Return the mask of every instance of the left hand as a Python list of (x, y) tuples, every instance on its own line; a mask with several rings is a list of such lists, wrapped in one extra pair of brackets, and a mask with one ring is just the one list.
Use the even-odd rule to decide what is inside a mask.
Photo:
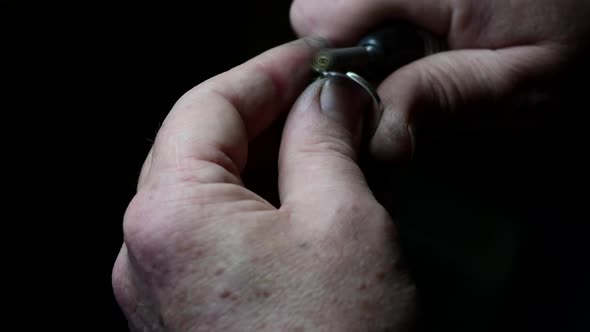
[[(124, 221), (125, 242), (113, 270), (113, 285), (117, 299), (135, 331), (328, 331), (405, 330), (413, 318), (414, 288), (400, 264), (392, 219), (373, 196), (356, 162), (360, 135), (361, 113), (368, 104), (363, 91), (345, 82), (320, 80), (310, 85), (294, 104), (309, 79), (308, 63), (318, 47), (301, 40), (276, 48), (198, 86), (179, 100), (164, 123), (141, 173), (137, 194), (127, 209)], [(278, 180), (280, 207), (275, 207), (243, 185), (241, 174), (246, 164), (249, 142), (290, 109), (281, 142)]]

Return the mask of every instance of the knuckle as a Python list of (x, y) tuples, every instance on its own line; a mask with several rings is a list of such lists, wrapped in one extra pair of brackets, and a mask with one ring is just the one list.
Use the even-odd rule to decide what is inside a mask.
[(238, 173), (240, 168), (227, 153), (223, 151), (223, 148), (217, 147), (201, 140), (193, 140), (189, 142), (184, 142), (184, 144), (191, 147), (191, 152), (183, 158), (178, 158), (176, 169), (180, 176), (180, 180), (188, 180), (189, 182), (206, 184), (211, 183), (231, 183), (240, 184)]
[(130, 277), (128, 273), (128, 262), (123, 251), (122, 251), (116, 261), (112, 273), (112, 283), (113, 293), (117, 302), (125, 314), (130, 314), (133, 310), (135, 300), (132, 295), (131, 286), (129, 280)]
[(126, 211), (123, 223), (123, 232), (126, 245), (130, 256), (132, 256), (137, 263), (143, 266), (158, 266), (165, 261), (164, 255), (169, 249), (171, 236), (175, 228), (175, 223), (168, 222), (172, 217), (170, 209), (162, 208), (160, 203), (156, 201), (154, 191), (139, 191), (128, 207)]
[(193, 186), (180, 185), (171, 187), (164, 190), (143, 190), (138, 192), (127, 208), (123, 223), (123, 231), (128, 260), (135, 271), (151, 275), (154, 282), (165, 284), (183, 276), (187, 271), (187, 262), (206, 257), (206, 253), (214, 252), (215, 242), (218, 238), (219, 231), (215, 222), (220, 218), (212, 212), (219, 208), (219, 199), (227, 197), (236, 191), (234, 185), (214, 186), (205, 190), (194, 190)]

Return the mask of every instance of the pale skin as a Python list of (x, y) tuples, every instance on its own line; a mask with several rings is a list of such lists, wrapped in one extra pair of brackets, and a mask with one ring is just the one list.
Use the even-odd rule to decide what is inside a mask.
[[(349, 118), (328, 115), (320, 110), (319, 91), (327, 89), (320, 80), (301, 93), (311, 74), (303, 70), (317, 49), (314, 42), (300, 40), (273, 49), (241, 66), (205, 82), (186, 94), (175, 106), (163, 125), (140, 178), (138, 192), (128, 208), (124, 222), (125, 243), (114, 268), (113, 281), (116, 296), (134, 331), (335, 331), (388, 330), (406, 324), (413, 311), (414, 286), (399, 265), (394, 226), (390, 217), (374, 198), (356, 162), (358, 143), (358, 119), (364, 107), (364, 92), (348, 86), (358, 105), (350, 109)], [(278, 185), (282, 204), (276, 208), (242, 185), (240, 174), (246, 163), (249, 140), (256, 136), (278, 116), (290, 109), (281, 144)]]
[(503, 101), (521, 92), (526, 84), (536, 88), (551, 82), (554, 74), (559, 74), (568, 66), (581, 49), (590, 45), (590, 2), (582, 0), (410, 0), (294, 0), (291, 9), (291, 22), (296, 32), (301, 36), (316, 35), (325, 37), (336, 45), (351, 45), (378, 24), (395, 19), (407, 20), (446, 39), (451, 51), (424, 58), (398, 70), (383, 81), (378, 90), (387, 108), (371, 143), (371, 154), (381, 160), (404, 159), (411, 155), (413, 129), (417, 124), (417, 116), (434, 112), (453, 114), (465, 112), (477, 112), (485, 106)]
[[(313, 38), (281, 45), (192, 89), (177, 102), (162, 126), (140, 176), (137, 192), (124, 217), (125, 242), (113, 269), (113, 286), (117, 299), (133, 331), (408, 331), (416, 315), (415, 287), (401, 265), (394, 222), (372, 194), (357, 163), (360, 145), (361, 115), (369, 105), (363, 92), (346, 84), (320, 81), (310, 84), (311, 73), (305, 70), (314, 54), (323, 45)], [(290, 16), (295, 30), (302, 36), (319, 35), (336, 45), (352, 43), (379, 22), (391, 18), (404, 18), (447, 37), (453, 51), (420, 60), (391, 75), (378, 88), (387, 108), (369, 148), (375, 159), (402, 159), (411, 149), (412, 115), (421, 108), (443, 111), (464, 111), (474, 100), (505, 97), (525, 80), (560, 70), (588, 30), (589, 5), (583, 1), (507, 1), (296, 0)], [(278, 187), (281, 205), (274, 206), (243, 185), (242, 172), (248, 161), (249, 143), (287, 112), (278, 159), (270, 161), (279, 165)]]

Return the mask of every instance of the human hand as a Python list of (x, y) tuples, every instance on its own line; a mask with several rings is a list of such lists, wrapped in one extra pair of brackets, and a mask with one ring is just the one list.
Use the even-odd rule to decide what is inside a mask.
[[(179, 100), (165, 121), (142, 170), (137, 194), (129, 206), (124, 219), (125, 242), (113, 269), (113, 285), (116, 297), (134, 331), (356, 331), (400, 329), (411, 320), (414, 306), (414, 287), (400, 266), (395, 233), (391, 218), (373, 196), (356, 162), (360, 133), (360, 116), (370, 101), (359, 88), (342, 81), (316, 81), (294, 102), (309, 82), (309, 62), (318, 47), (300, 40), (276, 48), (198, 86)], [(241, 175), (247, 160), (249, 143), (290, 108), (280, 146), (278, 185), (281, 205), (277, 208), (243, 185)]]
[(319, 35), (338, 45), (352, 45), (377, 25), (391, 19), (404, 19), (446, 38), (451, 51), (437, 54), (421, 59), (398, 70), (382, 82), (378, 90), (385, 104), (385, 112), (371, 143), (372, 156), (387, 160), (407, 157), (413, 151), (412, 136), (413, 129), (418, 123), (418, 115), (435, 112), (449, 113), (474, 112), (514, 97), (531, 88), (543, 90), (563, 72), (570, 69), (581, 50), (590, 47), (590, 2), (574, 0), (555, 1), (551, 0), (501, 0), (491, 1), (469, 0), (346, 0), (340, 1), (318, 0), (294, 0), (291, 10), (291, 20), (294, 28), (300, 36)]

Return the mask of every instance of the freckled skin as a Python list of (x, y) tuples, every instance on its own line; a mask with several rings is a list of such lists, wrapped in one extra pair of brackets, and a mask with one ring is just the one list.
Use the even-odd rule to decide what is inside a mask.
[[(273, 318), (264, 322), (268, 331), (274, 331), (285, 322), (310, 321), (319, 329), (346, 331), (364, 330), (389, 324), (393, 315), (397, 325), (410, 316), (404, 313), (413, 305), (413, 286), (409, 279), (398, 272), (395, 265), (396, 252), (390, 244), (393, 228), (392, 222), (387, 214), (383, 212), (364, 230), (358, 230), (354, 235), (350, 232), (342, 232), (336, 228), (348, 224), (342, 220), (351, 214), (343, 210), (341, 215), (333, 215), (334, 226), (321, 233), (314, 231), (304, 234), (286, 235), (284, 228), (288, 224), (274, 217), (272, 223), (262, 220), (243, 229), (239, 239), (229, 239), (223, 228), (207, 235), (208, 256), (203, 256), (198, 252), (199, 264), (189, 268), (184, 261), (177, 261), (183, 266), (182, 270), (198, 272), (181, 281), (173, 280), (162, 283), (156, 292), (168, 295), (172, 289), (186, 297), (186, 301), (199, 303), (205, 309), (197, 316), (190, 317), (182, 326), (198, 326), (206, 322), (214, 322), (220, 330), (235, 331), (257, 313), (273, 313), (256, 319)], [(264, 229), (264, 235), (277, 240), (260, 242), (253, 248), (241, 251), (239, 260), (235, 261), (224, 256), (224, 251), (213, 247), (214, 243), (225, 243), (231, 248), (245, 235), (255, 237)], [(185, 316), (181, 308), (167, 311), (162, 322), (170, 322)], [(366, 240), (356, 242), (350, 238), (341, 239), (347, 246), (334, 246), (334, 236), (345, 236), (358, 237)], [(184, 234), (190, 239), (198, 238), (191, 234), (192, 219), (187, 219)], [(302, 249), (299, 240), (300, 235), (307, 237), (314, 243)], [(174, 257), (178, 254), (173, 245), (166, 248), (168, 256)], [(218, 316), (216, 312), (232, 312), (232, 315)], [(223, 262), (224, 268), (208, 269)], [(380, 210), (377, 205), (367, 209), (373, 211)], [(381, 228), (381, 232), (372, 232), (372, 227)], [(291, 325), (287, 324), (288, 330), (296, 330)], [(220, 289), (214, 285), (227, 285)], [(266, 230), (266, 225), (272, 225), (270, 229)]]
[(377, 312), (378, 311), (375, 305), (376, 304), (371, 301), (362, 301), (360, 305), (361, 309), (363, 312), (363, 313), (371, 315), (373, 312)]
[[(364, 107), (362, 98), (370, 99), (358, 87), (331, 82), (332, 89), (344, 89), (345, 94), (329, 92), (321, 106), (324, 81), (309, 83), (310, 73), (303, 70), (322, 45), (315, 40), (300, 40), (273, 49), (246, 63), (197, 86), (177, 102), (162, 126), (143, 171), (137, 193), (127, 209), (123, 224), (125, 242), (113, 271), (113, 288), (122, 310), (136, 331), (155, 332), (248, 331), (378, 331), (390, 326), (401, 326), (414, 318), (415, 298), (414, 285), (405, 271), (396, 270), (399, 257), (393, 220), (372, 194), (356, 161), (360, 144), (357, 139)], [(275, 188), (279, 188), (280, 206), (273, 206), (242, 183), (241, 174), (248, 158), (249, 143), (277, 119), (288, 114), (281, 136), (279, 158), (270, 162), (279, 165), (279, 176)], [(339, 119), (336, 108), (327, 112), (326, 105), (336, 105), (348, 119)], [(353, 99), (325, 101), (331, 94)], [(381, 275), (382, 282), (375, 281), (375, 275)]]

